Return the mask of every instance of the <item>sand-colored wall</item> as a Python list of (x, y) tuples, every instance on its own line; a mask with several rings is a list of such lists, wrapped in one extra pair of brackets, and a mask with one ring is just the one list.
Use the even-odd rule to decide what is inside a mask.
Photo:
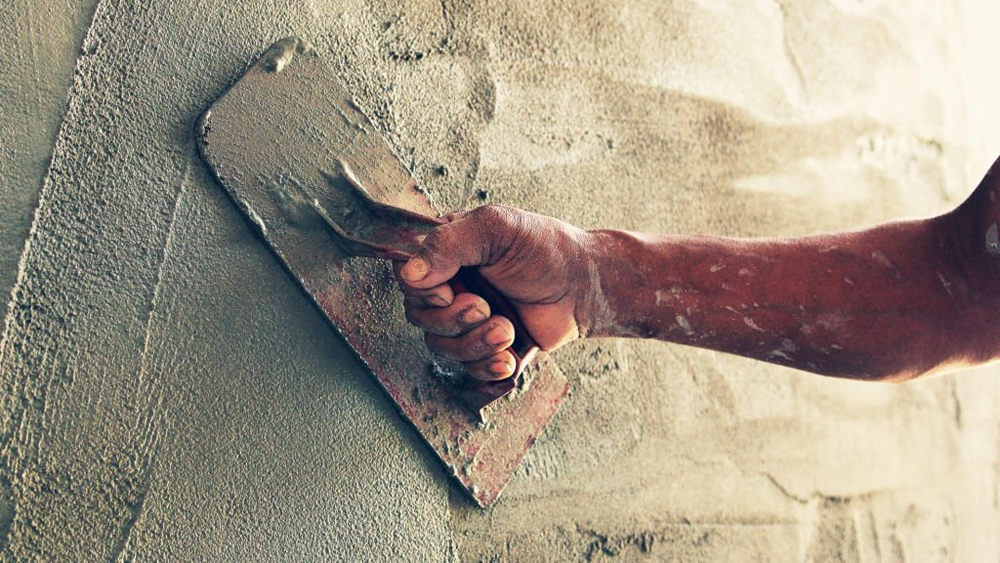
[(15, 281), (19, 261), (37, 203), (40, 189), (46, 174), (66, 104), (74, 66), (97, 0), (8, 0), (0, 11), (0, 52), (4, 53), (3, 78), (0, 82), (0, 219), (0, 292), (5, 302)]
[(717, 354), (653, 342), (599, 341), (572, 344), (556, 356), (573, 381), (572, 395), (528, 457), (499, 504), (488, 513), (472, 507), (239, 216), (196, 156), (191, 131), (196, 117), (269, 42), (291, 33), (306, 36), (335, 67), (442, 208), (466, 207), (487, 200), (517, 205), (589, 226), (753, 236), (803, 234), (943, 211), (964, 198), (982, 171), (971, 169), (958, 3), (816, 1), (804, 2), (358, 2), (123, 2), (101, 0), (82, 45), (65, 114), (6, 320), (0, 355), (0, 539), (5, 559), (254, 559), (479, 560), (601, 559), (930, 561), (995, 559), (1000, 552), (998, 377), (991, 368), (897, 387), (833, 381)]

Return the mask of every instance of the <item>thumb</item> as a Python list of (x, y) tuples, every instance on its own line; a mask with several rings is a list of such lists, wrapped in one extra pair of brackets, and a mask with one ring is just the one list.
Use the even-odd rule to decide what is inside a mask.
[(420, 289), (430, 288), (444, 283), (453, 277), (462, 266), (473, 266), (485, 264), (490, 256), (491, 239), (487, 235), (489, 229), (484, 228), (484, 222), (477, 219), (478, 213), (472, 212), (458, 216), (451, 221), (435, 228), (424, 240), (418, 251), (400, 270), (400, 276), (410, 286)]

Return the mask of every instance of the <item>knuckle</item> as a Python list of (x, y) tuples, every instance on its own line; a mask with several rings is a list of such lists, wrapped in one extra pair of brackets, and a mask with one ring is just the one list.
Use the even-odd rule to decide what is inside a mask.
[(441, 239), (443, 238), (442, 232), (442, 228), (438, 227), (424, 238), (419, 248), (418, 255), (425, 258), (432, 258), (441, 252), (444, 245)]
[(438, 227), (424, 238), (417, 253), (421, 257), (429, 261), (433, 268), (445, 267), (452, 259), (456, 249), (460, 247), (463, 239), (452, 224), (446, 224)]
[(511, 248), (515, 247), (518, 241), (524, 239), (524, 234), (528, 231), (527, 216), (523, 211), (512, 207), (495, 204), (491, 204), (476, 209), (471, 212), (475, 220), (475, 226), (479, 240), (486, 242), (484, 262), (492, 263), (506, 256)]
[(505, 227), (513, 223), (517, 212), (515, 209), (508, 206), (497, 204), (489, 204), (472, 210), (469, 215), (474, 218), (477, 222), (487, 227), (498, 228)]

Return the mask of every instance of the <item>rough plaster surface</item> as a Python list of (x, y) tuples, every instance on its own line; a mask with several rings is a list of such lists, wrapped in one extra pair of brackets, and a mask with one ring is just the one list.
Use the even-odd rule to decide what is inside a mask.
[(201, 110), (270, 42), (291, 32), (307, 37), (333, 64), (443, 208), (470, 206), (487, 200), (520, 205), (588, 226), (737, 235), (784, 235), (854, 227), (898, 216), (941, 212), (967, 195), (981, 170), (969, 173), (958, 56), (959, 10), (953, 3), (817, 1), (803, 2), (514, 2), (510, 3), (392, 2), (237, 3), (220, 9), (189, 1), (142, 4), (103, 0), (85, 40), (65, 117), (6, 322), (0, 356), (0, 534), (5, 558), (188, 559), (536, 560), (540, 559), (829, 560), (866, 561), (995, 560), (1000, 553), (999, 386), (995, 368), (896, 387), (833, 381), (717, 354), (653, 342), (597, 341), (575, 344), (558, 353), (575, 389), (494, 510), (476, 510), (446, 481), (434, 461), (242, 221), (195, 156), (190, 129)]
[(15, 280), (18, 263), (38, 200), (39, 191), (49, 165), (52, 149), (65, 108), (75, 62), (97, 0), (56, 0), (41, 2), (30, 0), (9, 0), (0, 11), (0, 52), (4, 53), (4, 79), (0, 81), (0, 140), (0, 234), (0, 293), (5, 304)]

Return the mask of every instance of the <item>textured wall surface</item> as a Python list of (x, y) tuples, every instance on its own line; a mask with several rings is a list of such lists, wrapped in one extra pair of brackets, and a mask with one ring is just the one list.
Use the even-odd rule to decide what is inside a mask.
[(18, 270), (17, 266), (38, 200), (39, 191), (47, 171), (58, 129), (65, 108), (75, 62), (97, 0), (9, 0), (0, 10), (0, 52), (4, 53), (4, 79), (0, 81), (0, 213), (0, 292), (6, 300), (14, 283)]
[[(994, 561), (1000, 554), (1000, 383), (994, 368), (897, 386), (833, 381), (728, 356), (650, 341), (577, 342), (556, 354), (574, 390), (495, 508), (485, 512), (471, 506), (214, 184), (195, 152), (191, 130), (198, 115), (271, 42), (290, 33), (304, 36), (332, 63), (443, 210), (500, 201), (560, 217), (583, 226), (747, 236), (791, 235), (857, 227), (892, 218), (943, 212), (969, 193), (983, 170), (970, 170), (961, 59), (961, 10), (957, 3), (808, 1), (382, 2), (221, 2), (100, 0), (81, 45), (58, 139), (49, 147), (61, 107), (34, 112), (17, 88), (0, 102), (11, 131), (49, 132), (23, 143), (37, 154), (27, 173), (4, 160), (3, 201), (38, 190), (47, 150), (51, 155), (32, 232), (21, 257), (22, 234), (3, 234), (3, 265), (20, 263), (0, 345), (0, 537), (3, 559), (235, 560), (256, 559), (475, 560), (602, 559), (929, 561)], [(66, 100), (65, 83), (36, 79), (42, 64), (59, 66), (66, 81), (89, 11), (78, 2), (76, 23), (48, 30), (24, 5), (3, 16), (12, 29), (30, 29), (39, 39), (10, 46), (25, 62), (8, 71), (40, 98)], [(61, 40), (59, 55), (37, 57), (30, 49)]]

